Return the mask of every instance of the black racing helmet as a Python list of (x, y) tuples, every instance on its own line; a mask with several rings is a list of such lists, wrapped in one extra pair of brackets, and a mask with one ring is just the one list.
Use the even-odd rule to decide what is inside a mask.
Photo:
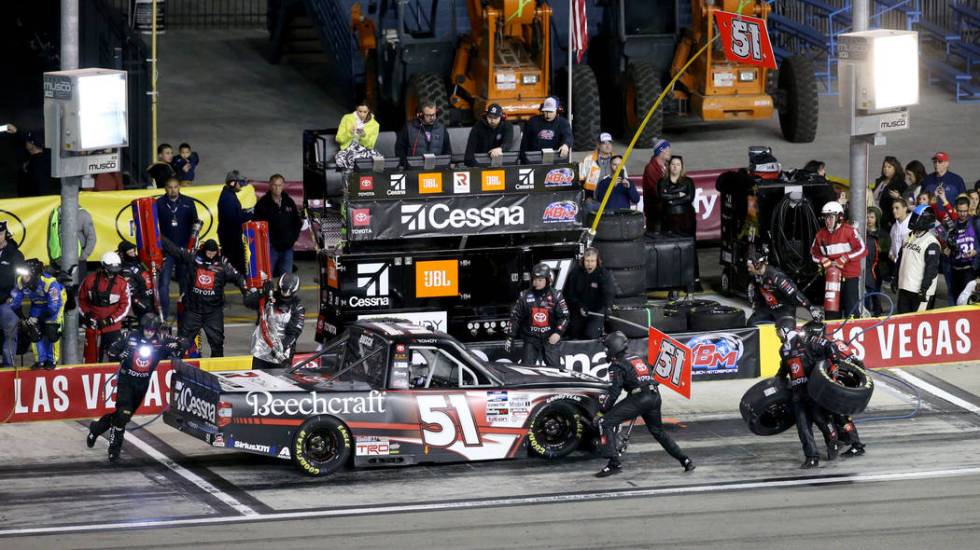
[(40, 279), (41, 274), (43, 273), (44, 265), (38, 258), (30, 258), (16, 271), (22, 276), (27, 275), (32, 284)]
[(295, 295), (299, 288), (300, 284), (300, 280), (298, 276), (291, 272), (287, 272), (280, 276), (277, 285), (277, 291), (280, 296), (286, 298)]
[(786, 342), (789, 334), (796, 330), (796, 319), (791, 316), (783, 316), (776, 320), (775, 325), (777, 334), (782, 342)]
[(628, 339), (622, 331), (614, 331), (606, 336), (603, 341), (603, 344), (606, 350), (606, 354), (609, 359), (625, 353), (628, 348)]
[(803, 325), (802, 330), (804, 337), (807, 342), (812, 342), (818, 339), (825, 337), (826, 331), (826, 326), (821, 322), (814, 320), (812, 320)]
[(746, 256), (747, 263), (752, 267), (758, 269), (769, 262), (768, 258), (769, 254), (768, 248), (763, 244), (750, 247)]
[(532, 270), (532, 278), (544, 278), (549, 286), (552, 282), (552, 271), (550, 267), (546, 264), (542, 262), (535, 265)]
[(918, 205), (913, 210), (910, 216), (908, 226), (909, 230), (914, 231), (926, 231), (932, 228), (936, 222), (936, 216), (930, 205)]

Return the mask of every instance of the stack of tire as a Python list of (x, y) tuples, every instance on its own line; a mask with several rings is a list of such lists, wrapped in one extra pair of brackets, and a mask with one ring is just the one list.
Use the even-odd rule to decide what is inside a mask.
[[(645, 263), (646, 257), (642, 240), (645, 230), (645, 221), (642, 212), (631, 210), (608, 210), (603, 212), (597, 227), (593, 246), (598, 249), (602, 265), (611, 272), (615, 285), (615, 295), (612, 316), (628, 318), (631, 322), (643, 316), (643, 324), (646, 324), (646, 276)], [(646, 334), (636, 335), (641, 330), (615, 322), (615, 328), (607, 326), (607, 331), (622, 330), (629, 337), (642, 337)], [(595, 217), (590, 215), (586, 220), (590, 227)]]
[(744, 311), (740, 308), (724, 305), (712, 300), (702, 299), (685, 299), (668, 302), (664, 307), (665, 313), (678, 318), (678, 323), (683, 321), (685, 327), (680, 331), (699, 332), (705, 332), (743, 328), (746, 324), (746, 316)]
[[(858, 359), (848, 359), (837, 363), (837, 378), (830, 377), (830, 363), (822, 361), (813, 367), (807, 386), (809, 397), (817, 404), (835, 414), (850, 415), (860, 413), (866, 409), (874, 390), (873, 380)], [(776, 435), (796, 424), (791, 405), (792, 393), (783, 378), (771, 377), (757, 383), (744, 394), (740, 403), (740, 414), (752, 433), (763, 436)]]

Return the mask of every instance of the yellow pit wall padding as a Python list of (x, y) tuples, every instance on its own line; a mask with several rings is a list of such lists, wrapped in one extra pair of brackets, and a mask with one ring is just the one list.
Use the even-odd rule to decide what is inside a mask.
[(758, 326), (759, 332), (760, 358), (760, 377), (765, 378), (775, 376), (779, 368), (780, 362), (779, 350), (781, 343), (777, 334), (774, 324), (764, 324)]

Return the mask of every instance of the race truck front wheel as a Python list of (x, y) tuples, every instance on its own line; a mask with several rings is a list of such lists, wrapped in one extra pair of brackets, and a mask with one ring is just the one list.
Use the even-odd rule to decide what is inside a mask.
[(351, 455), (353, 442), (349, 430), (337, 420), (329, 417), (316, 417), (308, 420), (301, 425), (293, 440), (293, 460), (300, 469), (311, 476), (326, 476), (336, 471), (347, 463)]
[(554, 402), (543, 409), (533, 418), (528, 434), (528, 440), (529, 446), (533, 453), (546, 458), (557, 458), (566, 456), (578, 448), (585, 435), (585, 428), (580, 411), (574, 406), (568, 403)]

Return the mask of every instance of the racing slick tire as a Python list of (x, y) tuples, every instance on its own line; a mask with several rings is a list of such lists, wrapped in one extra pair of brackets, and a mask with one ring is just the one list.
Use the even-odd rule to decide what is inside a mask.
[(536, 414), (530, 424), (528, 432), (528, 446), (531, 452), (539, 456), (550, 459), (563, 457), (575, 451), (583, 441), (586, 435), (585, 424), (580, 410), (575, 406), (567, 402), (557, 401), (547, 405)]
[(643, 251), (643, 243), (638, 241), (597, 241), (593, 244), (599, 251), (601, 262), (606, 268), (613, 269), (621, 269), (645, 266), (646, 257)]
[(681, 299), (668, 302), (665, 305), (665, 310), (673, 311), (684, 315), (688, 320), (688, 324), (690, 324), (692, 313), (697, 310), (704, 310), (718, 307), (722, 304), (712, 300), (702, 299)]
[(640, 266), (635, 268), (617, 269), (609, 269), (614, 281), (615, 291), (615, 296), (619, 297), (624, 296), (635, 296), (646, 292), (646, 270)]
[(763, 380), (749, 388), (743, 396), (740, 402), (740, 411), (743, 419), (751, 432), (757, 435), (764, 436), (776, 435), (795, 425), (795, 419), (791, 406), (792, 394), (782, 378), (772, 377)]
[(838, 369), (836, 379), (831, 378), (829, 371), (831, 363), (824, 361), (817, 363), (814, 367), (807, 383), (807, 389), (810, 396), (817, 404), (834, 413), (845, 415), (858, 414), (866, 409), (874, 390), (874, 384), (867, 370), (855, 360), (842, 360), (837, 363)]
[(295, 435), (292, 444), (292, 455), (294, 463), (305, 473), (312, 476), (327, 476), (346, 465), (351, 457), (353, 444), (352, 437), (346, 426), (336, 419), (328, 416), (317, 416), (307, 420), (300, 426)]
[[(627, 210), (605, 210), (602, 215), (596, 228), (595, 240), (604, 242), (623, 241), (634, 241), (643, 237), (645, 230), (645, 220), (641, 211)], [(595, 214), (589, 214), (586, 218), (586, 225), (590, 229), (595, 219)]]
[(743, 309), (723, 305), (719, 305), (714, 307), (698, 308), (691, 310), (688, 315), (688, 330), (697, 332), (744, 328), (746, 324), (746, 317)]

